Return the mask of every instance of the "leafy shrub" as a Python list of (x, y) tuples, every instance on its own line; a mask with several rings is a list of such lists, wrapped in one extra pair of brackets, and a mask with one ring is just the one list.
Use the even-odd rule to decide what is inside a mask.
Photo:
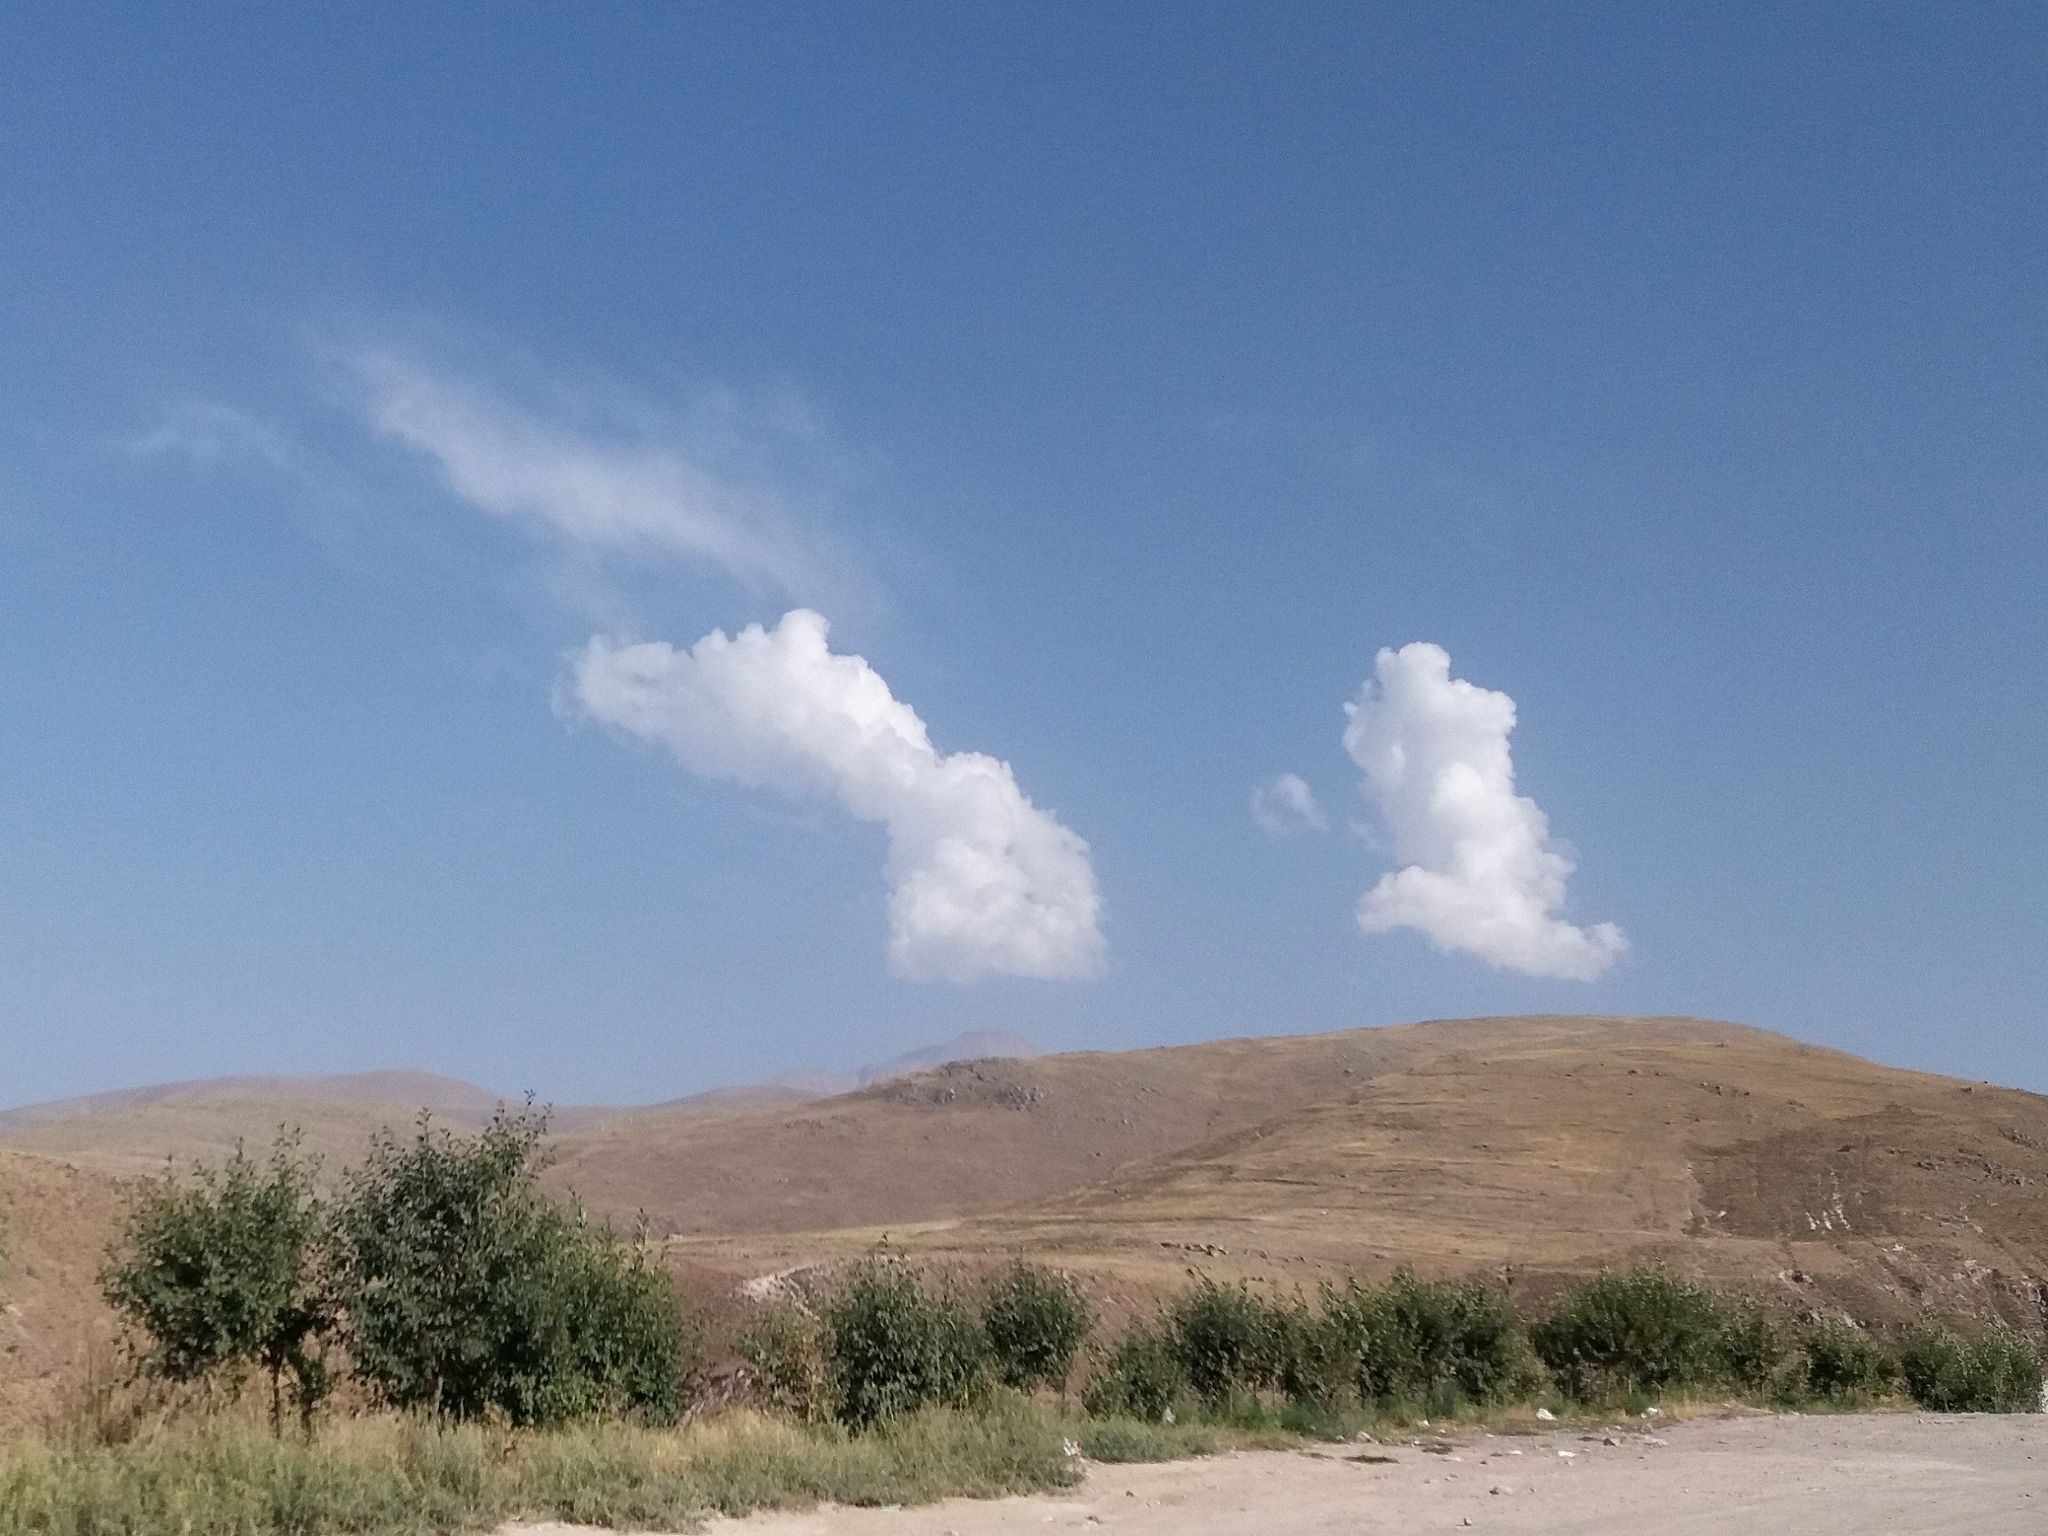
[(1126, 1417), (1157, 1424), (1187, 1388), (1178, 1350), (1165, 1326), (1138, 1325), (1127, 1331), (1101, 1363), (1083, 1393), (1083, 1407), (1090, 1415), (1105, 1418)]
[(241, 1147), (217, 1168), (197, 1170), (188, 1181), (168, 1174), (143, 1189), (131, 1212), (121, 1252), (100, 1277), (105, 1299), (149, 1341), (142, 1368), (169, 1381), (236, 1388), (250, 1369), (261, 1368), (270, 1378), (273, 1429), (280, 1426), (286, 1377), (303, 1418), (309, 1417), (332, 1383), (323, 1348), (334, 1318), (317, 1269), (323, 1217), (313, 1189), (313, 1172), (291, 1137), (280, 1136), (266, 1165), (255, 1162)]
[(885, 1258), (863, 1264), (827, 1306), (824, 1317), (836, 1413), (851, 1428), (862, 1430), (932, 1405), (973, 1406), (985, 1400), (992, 1370), (986, 1339), (973, 1316), (952, 1296), (928, 1291), (908, 1266)]
[(1726, 1316), (1722, 1304), (1707, 1290), (1677, 1278), (1658, 1265), (1647, 1265), (1594, 1277), (1569, 1293), (1557, 1311), (1530, 1331), (1535, 1350), (1566, 1390), (1585, 1400), (1632, 1391), (1652, 1393), (1710, 1382), (1722, 1375)]
[(480, 1135), (458, 1138), (424, 1120), (409, 1144), (381, 1133), (363, 1166), (353, 1172), (335, 1220), (334, 1267), (354, 1370), (378, 1397), (391, 1404), (460, 1420), (500, 1412), (515, 1424), (552, 1424), (593, 1415), (637, 1411), (658, 1422), (677, 1417), (688, 1385), (686, 1339), (672, 1286), (640, 1243), (629, 1245), (548, 1202), (538, 1190), (543, 1115), (498, 1115)]
[(552, 1283), (536, 1281), (540, 1311), (556, 1311), (559, 1329), (554, 1350), (539, 1362), (542, 1383), (534, 1422), (558, 1422), (568, 1418), (635, 1413), (656, 1424), (674, 1423), (698, 1384), (695, 1339), (681, 1313), (673, 1281), (659, 1267), (643, 1232), (624, 1242), (608, 1228), (549, 1207), (541, 1225), (551, 1230)]
[(1040, 1386), (1063, 1389), (1074, 1360), (1093, 1323), (1093, 1310), (1070, 1277), (1019, 1261), (990, 1291), (982, 1308), (982, 1321), (998, 1373), (1005, 1384), (1024, 1391)]
[(833, 1418), (831, 1379), (826, 1358), (826, 1340), (823, 1327), (814, 1315), (795, 1306), (783, 1305), (763, 1310), (740, 1336), (738, 1350), (754, 1374), (758, 1399), (770, 1412), (807, 1424), (821, 1424)]
[(1278, 1385), (1283, 1377), (1291, 1324), (1286, 1310), (1252, 1294), (1246, 1286), (1223, 1286), (1204, 1276), (1169, 1307), (1164, 1320), (1186, 1384), (1205, 1401), (1216, 1405)]
[(1497, 1401), (1528, 1384), (1533, 1373), (1526, 1337), (1505, 1296), (1478, 1281), (1426, 1281), (1403, 1269), (1380, 1288), (1352, 1284), (1324, 1292), (1324, 1310), (1334, 1332), (1345, 1341), (1355, 1365), (1357, 1391), (1362, 1400), (1384, 1404), (1401, 1402), (1425, 1404), (1450, 1396), (1477, 1403)]
[(1883, 1342), (1848, 1324), (1830, 1320), (1808, 1326), (1799, 1337), (1802, 1379), (1800, 1384), (1807, 1395), (1828, 1403), (1854, 1405), (1884, 1397), (1892, 1391), (1899, 1377), (1899, 1361)]
[(1721, 1376), (1747, 1396), (1760, 1399), (1782, 1394), (1787, 1385), (1789, 1350), (1782, 1331), (1762, 1307), (1750, 1301), (1724, 1308), (1718, 1351)]
[(1281, 1392), (1293, 1403), (1324, 1410), (1337, 1409), (1354, 1399), (1358, 1391), (1360, 1347), (1346, 1316), (1334, 1310), (1329, 1303), (1333, 1293), (1325, 1289), (1323, 1307), (1318, 1311), (1298, 1299), (1281, 1317), (1282, 1348), (1278, 1385)]
[(1901, 1372), (1909, 1393), (1921, 1407), (1940, 1412), (2018, 1413), (2039, 1411), (2042, 1391), (2042, 1356), (2035, 1344), (2006, 1328), (1996, 1328), (1968, 1342), (1944, 1328), (1923, 1325), (1906, 1336), (1900, 1355)]

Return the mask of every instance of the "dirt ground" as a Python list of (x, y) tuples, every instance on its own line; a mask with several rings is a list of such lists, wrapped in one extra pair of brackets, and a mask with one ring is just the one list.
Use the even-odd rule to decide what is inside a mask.
[[(1509, 1536), (1585, 1536), (1656, 1531), (1661, 1536), (1765, 1536), (1786, 1531), (1808, 1536), (1995, 1536), (2048, 1533), (2048, 1417), (1883, 1415), (1793, 1417), (1698, 1421), (1614, 1438), (1579, 1433), (1465, 1439), (1444, 1454), (1406, 1443), (1336, 1447), (1317, 1451), (1244, 1453), (1159, 1466), (1091, 1466), (1083, 1485), (1067, 1493), (984, 1502), (954, 1501), (921, 1509), (827, 1510), (713, 1523), (710, 1536), (1036, 1536), (1049, 1532), (1123, 1532), (1135, 1536), (1366, 1536), (1473, 1530)], [(572, 1536), (573, 1526), (526, 1527), (520, 1536)]]

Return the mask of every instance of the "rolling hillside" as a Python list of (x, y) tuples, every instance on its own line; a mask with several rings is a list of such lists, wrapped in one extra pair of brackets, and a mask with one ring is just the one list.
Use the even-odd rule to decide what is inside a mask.
[[(721, 1291), (858, 1256), (882, 1239), (944, 1267), (973, 1271), (1023, 1253), (1072, 1268), (1116, 1314), (1143, 1307), (1194, 1270), (1294, 1289), (1351, 1271), (1490, 1272), (1526, 1303), (1599, 1266), (1649, 1256), (1794, 1309), (1844, 1310), (1866, 1320), (1906, 1321), (1924, 1308), (2039, 1327), (2048, 1319), (2048, 1098), (1881, 1066), (1744, 1026), (1703, 1020), (1534, 1017), (1466, 1020), (1149, 1050), (955, 1062), (809, 1102), (700, 1099), (597, 1117), (554, 1138), (551, 1181), (622, 1223), (646, 1214), (679, 1275)], [(0, 1272), (0, 1409), (41, 1393), (106, 1330), (89, 1284), (121, 1207), (119, 1187), (97, 1170), (160, 1167), (165, 1136), (209, 1147), (298, 1116), (317, 1146), (362, 1138), (370, 1116), (415, 1112), (373, 1102), (194, 1098), (46, 1120), (6, 1138), (42, 1158), (0, 1153), (0, 1210), (16, 1253)]]
[(473, 1084), (427, 1072), (389, 1070), (363, 1073), (297, 1077), (242, 1076), (194, 1080), (130, 1088), (0, 1110), (0, 1137), (67, 1120), (158, 1106), (230, 1102), (314, 1102), (341, 1105), (407, 1105), (461, 1122), (480, 1122), (495, 1106), (498, 1097)]
[(114, 1176), (160, 1172), (168, 1162), (214, 1161), (228, 1155), (238, 1142), (266, 1147), (285, 1125), (300, 1131), (305, 1147), (333, 1171), (357, 1160), (378, 1127), (410, 1125), (425, 1108), (441, 1123), (463, 1128), (481, 1127), (500, 1102), (497, 1096), (466, 1083), (421, 1073), (383, 1072), (336, 1078), (235, 1078), (176, 1084), (32, 1106), (0, 1114), (0, 1146), (60, 1159)]
[(2048, 1098), (1888, 1068), (1737, 1025), (1682, 1019), (1526, 1018), (1454, 1021), (1316, 1036), (950, 1066), (815, 1105), (637, 1124), (562, 1137), (557, 1177), (605, 1211), (646, 1211), (679, 1263), (743, 1278), (857, 1253), (879, 1239), (969, 1267), (1006, 1253), (1049, 1255), (1137, 1299), (1177, 1282), (1189, 1267), (1288, 1286), (1409, 1263), (1434, 1271), (1490, 1270), (1535, 1293), (1605, 1264), (1648, 1255), (1785, 1302), (1900, 1320), (1927, 1306), (2041, 1326), (2048, 1297)]
[[(267, 1147), (281, 1127), (292, 1126), (330, 1174), (358, 1161), (375, 1130), (410, 1127), (424, 1109), (443, 1125), (476, 1130), (506, 1101), (499, 1094), (460, 1080), (418, 1071), (389, 1070), (329, 1076), (216, 1078), (145, 1086), (0, 1110), (0, 1146), (57, 1158), (79, 1166), (122, 1176), (156, 1173), (170, 1162), (215, 1161), (228, 1155), (238, 1143)], [(963, 1058), (1010, 1058), (1036, 1055), (1035, 1047), (1014, 1033), (981, 1031), (966, 1034), (878, 1063), (843, 1072), (795, 1071), (764, 1083), (727, 1086), (652, 1106), (555, 1105), (549, 1110), (553, 1128), (564, 1133), (600, 1126), (621, 1128), (644, 1119), (656, 1124), (734, 1108), (789, 1108)]]

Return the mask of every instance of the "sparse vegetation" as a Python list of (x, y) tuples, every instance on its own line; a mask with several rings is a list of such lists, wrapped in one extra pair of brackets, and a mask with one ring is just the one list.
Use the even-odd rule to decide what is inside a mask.
[(1060, 1487), (1074, 1475), (1061, 1446), (1068, 1426), (1054, 1414), (1010, 1399), (974, 1414), (935, 1411), (896, 1419), (865, 1435), (803, 1429), (749, 1414), (673, 1431), (610, 1422), (515, 1434), (393, 1415), (330, 1425), (311, 1441), (274, 1438), (233, 1417), (201, 1419), (119, 1447), (79, 1439), (17, 1441), (0, 1447), (0, 1536), (156, 1536), (252, 1536), (256, 1533), (317, 1532), (325, 1536), (407, 1536), (487, 1530), (514, 1518), (559, 1519), (629, 1527), (681, 1529), (706, 1516), (837, 1502), (872, 1505), (959, 1495), (988, 1496)]

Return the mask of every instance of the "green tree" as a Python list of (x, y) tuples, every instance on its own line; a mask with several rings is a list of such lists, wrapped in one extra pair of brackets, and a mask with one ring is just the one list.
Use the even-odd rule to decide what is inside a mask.
[(971, 1406), (986, 1398), (991, 1364), (987, 1342), (973, 1315), (951, 1295), (927, 1289), (907, 1264), (879, 1256), (864, 1263), (825, 1307), (824, 1319), (835, 1410), (848, 1427), (863, 1431), (891, 1418), (934, 1405)]
[(1178, 1354), (1182, 1374), (1195, 1394), (1210, 1404), (1220, 1404), (1278, 1386), (1284, 1376), (1291, 1318), (1288, 1310), (1252, 1292), (1244, 1283), (1228, 1287), (1204, 1276), (1172, 1302), (1164, 1314), (1165, 1329)]
[(516, 1424), (548, 1424), (602, 1413), (636, 1411), (662, 1422), (679, 1413), (688, 1383), (686, 1339), (672, 1284), (654, 1265), (644, 1240), (629, 1244), (548, 1201), (539, 1189), (545, 1116), (531, 1110), (497, 1116), (479, 1135), (458, 1138), (424, 1117), (410, 1142), (382, 1133), (351, 1178), (334, 1220), (333, 1267), (355, 1373), (385, 1402), (462, 1420), (497, 1411)]
[(332, 1383), (323, 1348), (333, 1325), (333, 1311), (322, 1285), (318, 1256), (324, 1216), (315, 1192), (313, 1165), (300, 1154), (296, 1137), (281, 1133), (267, 1162), (259, 1164), (239, 1146), (226, 1162), (182, 1178), (171, 1173), (145, 1187), (131, 1212), (123, 1243), (102, 1275), (102, 1292), (124, 1319), (150, 1341), (141, 1366), (164, 1380), (234, 1391), (253, 1368), (269, 1375), (273, 1428), (281, 1428), (285, 1382), (307, 1422)]
[(1082, 1400), (1085, 1411), (1096, 1417), (1131, 1417), (1154, 1423), (1160, 1422), (1188, 1387), (1171, 1327), (1162, 1320), (1158, 1325), (1135, 1324), (1119, 1339), (1085, 1387)]
[(1027, 1391), (1039, 1385), (1063, 1390), (1074, 1360), (1093, 1324), (1093, 1310), (1071, 1277), (1020, 1261), (989, 1291), (982, 1308), (982, 1323), (1004, 1384)]

